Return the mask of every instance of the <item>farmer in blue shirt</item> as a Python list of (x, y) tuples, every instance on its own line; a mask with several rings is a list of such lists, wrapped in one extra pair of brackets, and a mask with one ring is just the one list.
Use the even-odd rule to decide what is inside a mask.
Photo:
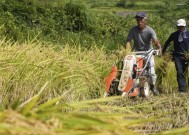
[(185, 93), (187, 91), (186, 86), (186, 79), (184, 73), (187, 70), (189, 61), (185, 56), (186, 53), (189, 53), (189, 33), (186, 29), (186, 21), (183, 19), (179, 19), (177, 22), (177, 31), (172, 33), (167, 40), (164, 45), (162, 52), (164, 54), (167, 48), (170, 44), (173, 40), (174, 45), (174, 49), (172, 55), (175, 62), (175, 65), (177, 73), (177, 79), (179, 91), (181, 93)]

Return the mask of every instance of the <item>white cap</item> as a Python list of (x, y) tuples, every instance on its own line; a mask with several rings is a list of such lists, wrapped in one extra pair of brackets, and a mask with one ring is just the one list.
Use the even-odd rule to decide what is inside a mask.
[(179, 19), (177, 22), (177, 26), (186, 26), (186, 21), (183, 19)]

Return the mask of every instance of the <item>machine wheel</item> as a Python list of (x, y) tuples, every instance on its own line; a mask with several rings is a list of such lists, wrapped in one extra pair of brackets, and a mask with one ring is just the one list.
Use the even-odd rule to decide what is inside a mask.
[(148, 97), (150, 93), (149, 90), (150, 90), (148, 82), (147, 83), (145, 80), (144, 85), (141, 89), (141, 96)]

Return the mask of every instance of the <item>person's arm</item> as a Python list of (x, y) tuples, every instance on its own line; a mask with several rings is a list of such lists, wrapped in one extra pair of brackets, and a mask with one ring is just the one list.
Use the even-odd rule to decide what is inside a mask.
[[(189, 54), (189, 40), (187, 38), (186, 42), (187, 40), (186, 45), (186, 50)], [(187, 31), (186, 36), (189, 37), (189, 31)]]
[(158, 39), (156, 39), (155, 38), (154, 43), (157, 48), (159, 52), (160, 57), (162, 54), (162, 50), (161, 45)]
[(131, 41), (128, 40), (125, 45), (125, 49), (129, 51), (131, 51)]
[(162, 50), (161, 45), (156, 35), (156, 33), (151, 27), (150, 31), (153, 44), (155, 44), (156, 48), (158, 49), (160, 57), (162, 54)]
[(130, 29), (128, 34), (127, 39), (125, 46), (126, 52), (131, 52), (132, 48), (131, 50), (131, 41), (133, 38), (133, 29)]
[(152, 40), (159, 52), (159, 55), (162, 56), (162, 50), (161, 45), (158, 39), (154, 30), (152, 29), (151, 33), (152, 35)]
[(162, 50), (162, 54), (163, 54), (167, 51), (166, 50), (170, 43), (173, 39), (173, 34), (171, 34), (165, 43)]

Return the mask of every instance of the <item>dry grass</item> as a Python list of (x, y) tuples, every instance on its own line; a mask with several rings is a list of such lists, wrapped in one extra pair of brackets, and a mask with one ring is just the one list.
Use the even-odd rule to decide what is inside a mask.
[[(103, 49), (93, 48), (86, 50), (78, 47), (76, 48), (67, 45), (63, 48), (40, 43), (28, 43), (20, 45), (11, 43), (1, 42), (0, 51), (0, 101), (1, 105), (0, 122), (0, 134), (10, 134), (14, 135), (19, 134), (58, 134), (105, 134), (110, 135), (127, 133), (128, 135), (137, 134), (144, 134), (157, 133), (159, 134), (184, 133), (187, 128), (189, 114), (188, 107), (188, 94), (184, 95), (177, 94), (177, 87), (173, 62), (167, 62), (163, 59), (157, 57), (156, 66), (159, 82), (162, 90), (160, 96), (155, 97), (152, 95), (148, 98), (142, 98), (138, 97), (133, 99), (124, 99), (120, 97), (114, 97), (105, 99), (100, 98), (104, 90), (104, 85), (103, 80), (107, 75), (113, 63), (121, 57), (114, 54), (106, 54)], [(182, 128), (168, 132), (162, 132), (170, 129)]]

